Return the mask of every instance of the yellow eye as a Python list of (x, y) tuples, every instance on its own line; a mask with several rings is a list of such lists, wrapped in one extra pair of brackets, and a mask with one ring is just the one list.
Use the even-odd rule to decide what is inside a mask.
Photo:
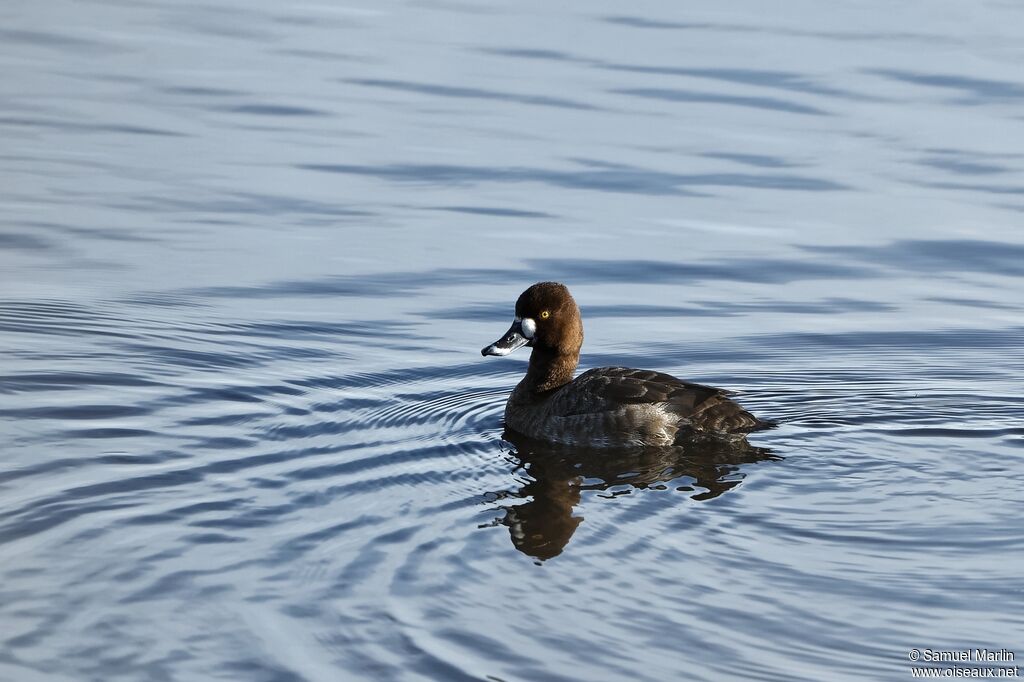
[(546, 310), (541, 312), (540, 316), (542, 319), (546, 319), (550, 317), (550, 312)]

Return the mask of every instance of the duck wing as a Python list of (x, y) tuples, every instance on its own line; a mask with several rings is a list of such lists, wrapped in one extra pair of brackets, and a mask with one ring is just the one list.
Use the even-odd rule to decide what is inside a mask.
[(572, 405), (567, 404), (557, 411), (565, 415), (642, 410), (656, 406), (669, 418), (675, 421), (680, 430), (689, 432), (744, 433), (766, 425), (729, 398), (730, 392), (706, 385), (685, 381), (661, 372), (619, 367), (604, 367), (590, 370), (582, 374), (573, 382)]

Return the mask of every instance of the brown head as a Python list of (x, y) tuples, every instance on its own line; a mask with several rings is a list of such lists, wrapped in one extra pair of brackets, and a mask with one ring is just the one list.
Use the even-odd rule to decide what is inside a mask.
[(583, 340), (583, 329), (579, 308), (567, 288), (562, 284), (554, 282), (542, 282), (533, 285), (521, 294), (515, 305), (515, 318), (508, 332), (500, 339), (482, 350), (482, 355), (506, 355), (525, 345), (544, 351), (546, 355), (561, 356), (574, 359), (578, 356)]

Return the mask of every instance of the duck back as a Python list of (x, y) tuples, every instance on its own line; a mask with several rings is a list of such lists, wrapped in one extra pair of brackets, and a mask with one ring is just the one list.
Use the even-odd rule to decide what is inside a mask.
[(546, 394), (530, 394), (517, 388), (506, 407), (506, 424), (528, 436), (556, 442), (609, 446), (624, 445), (666, 445), (704, 436), (725, 437), (740, 437), (749, 432), (770, 425), (756, 418), (728, 397), (729, 393), (721, 389), (682, 380), (667, 374), (654, 371), (619, 367), (603, 367), (589, 370), (570, 382)]

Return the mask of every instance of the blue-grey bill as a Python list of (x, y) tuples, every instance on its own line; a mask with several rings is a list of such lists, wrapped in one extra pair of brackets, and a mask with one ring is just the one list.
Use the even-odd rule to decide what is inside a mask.
[(504, 356), (523, 346), (528, 344), (529, 340), (521, 334), (520, 322), (516, 320), (503, 337), (490, 345), (483, 348), (481, 352), (483, 356), (493, 355), (494, 356)]

